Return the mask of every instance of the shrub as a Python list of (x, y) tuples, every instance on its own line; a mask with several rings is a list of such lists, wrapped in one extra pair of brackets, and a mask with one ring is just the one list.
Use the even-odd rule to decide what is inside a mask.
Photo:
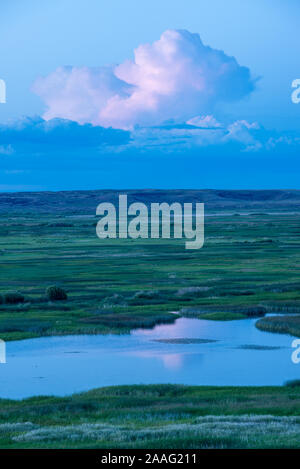
[(133, 299), (141, 299), (139, 298), (146, 299), (153, 299), (158, 298), (160, 297), (160, 293), (156, 290), (142, 290), (137, 292), (133, 295)]
[(9, 292), (11, 293), (7, 293), (4, 295), (4, 299), (5, 303), (10, 304), (14, 304), (23, 303), (25, 299), (23, 295), (17, 292)]
[(248, 317), (264, 317), (267, 312), (266, 308), (262, 306), (252, 306), (254, 307), (250, 307), (243, 309), (242, 307), (240, 311)]
[(111, 296), (104, 298), (103, 302), (102, 303), (104, 306), (105, 307), (113, 305), (123, 306), (127, 306), (127, 304), (122, 294), (115, 294)]
[(67, 300), (67, 294), (63, 288), (56, 286), (51, 286), (46, 289), (46, 294), (49, 300), (54, 301), (58, 301)]
[(254, 295), (255, 293), (254, 291), (248, 290), (225, 290), (223, 291), (222, 291), (218, 294), (222, 297), (225, 296), (247, 296)]
[(4, 299), (2, 294), (0, 294), (0, 304), (3, 304), (4, 303)]

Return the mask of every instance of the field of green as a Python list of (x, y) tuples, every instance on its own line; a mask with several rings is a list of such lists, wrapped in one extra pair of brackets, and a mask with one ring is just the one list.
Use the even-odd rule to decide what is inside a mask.
[[(92, 333), (124, 333), (135, 327), (149, 327), (161, 322), (175, 321), (176, 316), (170, 312), (177, 312), (182, 315), (216, 320), (244, 318), (248, 316), (261, 317), (267, 312), (277, 312), (288, 313), (285, 331), (289, 331), (288, 316), (300, 312), (300, 281), (299, 277), (300, 255), (300, 214), (239, 214), (207, 216), (205, 224), (205, 244), (201, 250), (185, 250), (184, 240), (133, 240), (129, 239), (99, 240), (95, 234), (96, 216), (37, 215), (28, 214), (2, 215), (0, 219), (0, 295), (10, 292), (20, 292), (24, 297), (24, 302), (14, 305), (0, 301), (0, 337), (6, 341), (46, 335)], [(68, 300), (51, 302), (45, 296), (46, 287), (56, 284), (62, 287), (68, 292)], [(300, 335), (299, 323), (296, 327), (293, 320), (292, 331), (293, 335)]]
[[(97, 217), (35, 214), (0, 215), (0, 296), (0, 339), (15, 340), (48, 335), (125, 333), (136, 327), (150, 327), (158, 323), (174, 321), (179, 315), (217, 320), (227, 320), (258, 317), (258, 328), (300, 336), (300, 288), (299, 271), (300, 261), (300, 214), (279, 213), (225, 214), (210, 214), (206, 217), (204, 248), (193, 251), (184, 250), (184, 240), (98, 240), (95, 231)], [(147, 386), (124, 386), (99, 389), (65, 398), (35, 397), (21, 401), (0, 400), (0, 447), (5, 448), (210, 448), (289, 448), (300, 447), (300, 386), (252, 388), (192, 387), (160, 384)], [(49, 301), (45, 293), (50, 285), (58, 285), (67, 291), (67, 301)], [(25, 300), (15, 305), (5, 301), (5, 293), (19, 292)], [(268, 311), (283, 314), (276, 319), (264, 317)]]
[(140, 385), (104, 388), (64, 398), (46, 397), (36, 397), (20, 401), (0, 400), (0, 448), (156, 448), (180, 449), (197, 448), (300, 448), (300, 387), (285, 386), (281, 387), (238, 388), (230, 387), (205, 387), (170, 385)]

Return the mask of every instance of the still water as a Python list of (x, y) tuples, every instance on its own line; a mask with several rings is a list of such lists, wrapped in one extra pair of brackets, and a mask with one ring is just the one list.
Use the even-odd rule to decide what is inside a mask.
[(19, 399), (35, 395), (64, 395), (110, 385), (162, 383), (179, 383), (193, 385), (281, 385), (287, 380), (300, 378), (300, 365), (293, 364), (291, 357), (293, 350), (291, 346), (293, 338), (289, 336), (263, 332), (255, 328), (255, 319), (250, 319), (224, 322), (179, 318), (174, 324), (157, 326), (151, 330), (137, 329), (126, 335), (88, 335), (53, 337), (47, 337), (7, 343), (7, 364), (0, 364), (0, 397)]

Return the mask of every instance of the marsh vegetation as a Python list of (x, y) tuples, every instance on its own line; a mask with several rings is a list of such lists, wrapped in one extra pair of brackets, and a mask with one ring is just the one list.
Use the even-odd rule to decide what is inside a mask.
[(188, 448), (300, 448), (300, 387), (261, 387), (257, 388), (211, 387), (199, 387), (172, 385), (140, 385), (97, 389), (92, 391), (63, 398), (47, 397), (37, 397), (20, 401), (0, 400), (0, 447), (12, 448)]
[[(73, 216), (62, 211), (57, 213), (2, 214), (0, 222), (0, 337), (8, 341), (44, 335), (125, 333), (135, 327), (152, 327), (156, 324), (172, 322), (177, 318), (173, 311), (184, 316), (215, 320), (230, 320), (251, 317), (262, 317), (269, 312), (293, 315), (300, 313), (299, 272), (300, 258), (299, 227), (300, 215), (296, 213), (260, 213), (244, 214), (213, 213), (206, 217), (204, 249), (192, 251), (185, 250), (183, 241), (174, 239), (144, 240), (99, 240), (95, 233), (96, 217), (82, 213)], [(275, 327), (275, 321), (267, 318), (259, 322), (259, 327)], [(291, 329), (285, 327), (285, 331), (295, 333), (296, 317)], [(64, 292), (57, 302), (54, 295)]]

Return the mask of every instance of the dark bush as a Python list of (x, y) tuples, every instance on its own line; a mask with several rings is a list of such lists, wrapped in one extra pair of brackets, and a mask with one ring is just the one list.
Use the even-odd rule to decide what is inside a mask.
[(254, 291), (248, 290), (223, 290), (225, 291), (220, 291), (219, 295), (222, 297), (227, 296), (247, 296), (254, 295), (255, 293)]
[(248, 317), (263, 317), (267, 312), (266, 308), (262, 306), (252, 306), (254, 307), (250, 307), (243, 309), (242, 307), (240, 311)]
[(127, 304), (123, 296), (119, 294), (114, 294), (114, 295), (104, 298), (103, 303), (103, 305), (114, 305), (127, 306)]
[(67, 294), (63, 288), (56, 286), (51, 286), (46, 289), (46, 294), (48, 299), (52, 301), (56, 301), (67, 300)]
[(160, 297), (160, 292), (156, 290), (143, 290), (136, 292), (133, 297), (133, 299), (155, 299)]
[(62, 222), (59, 222), (55, 223), (49, 223), (48, 226), (51, 227), (73, 227), (74, 225), (74, 224)]
[(4, 296), (4, 302), (8, 304), (14, 304), (23, 303), (25, 299), (23, 295), (17, 292), (9, 292), (11, 293), (6, 293)]
[(300, 387), (300, 380), (298, 379), (294, 379), (296, 380), (292, 380), (285, 382), (285, 386), (292, 387), (292, 388), (299, 387)]
[(4, 299), (2, 294), (0, 294), (0, 304), (3, 304), (4, 303)]

